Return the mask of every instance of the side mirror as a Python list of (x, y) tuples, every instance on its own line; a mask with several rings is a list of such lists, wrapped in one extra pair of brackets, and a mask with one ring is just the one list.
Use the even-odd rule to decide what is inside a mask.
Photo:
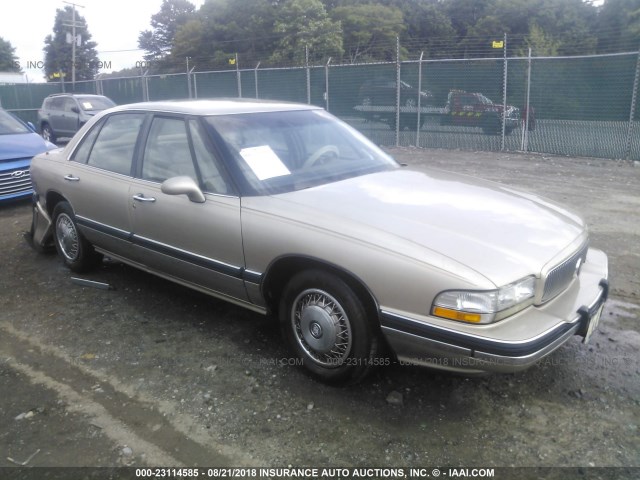
[(28, 123), (27, 121), (27, 125), (34, 133), (38, 133), (37, 132), (36, 128), (33, 123), (29, 121)]
[(77, 114), (81, 113), (80, 112), (80, 110), (77, 106), (73, 106), (71, 109), (71, 111)]
[(166, 179), (161, 186), (161, 191), (166, 194), (171, 195), (180, 195), (185, 194), (192, 202), (199, 203), (204, 203), (206, 198), (196, 183), (191, 177), (185, 176), (179, 176)]

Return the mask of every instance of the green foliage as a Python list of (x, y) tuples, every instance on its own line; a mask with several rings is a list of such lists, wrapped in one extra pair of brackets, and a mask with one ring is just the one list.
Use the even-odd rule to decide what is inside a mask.
[(600, 52), (623, 51), (634, 51), (640, 48), (640, 1), (636, 0), (607, 0), (603, 5), (598, 17), (598, 49)]
[(0, 36), (0, 72), (21, 72), (19, 61), (15, 54), (15, 47), (12, 46), (10, 42), (5, 40)]
[(367, 5), (336, 6), (331, 15), (334, 20), (341, 23), (343, 32), (343, 42), (346, 47), (345, 52), (350, 63), (362, 62), (376, 60), (383, 60), (392, 61), (396, 55), (396, 39), (405, 29), (403, 15), (400, 9), (377, 4)]
[(207, 0), (198, 10), (186, 0), (164, 0), (160, 11), (152, 17), (153, 29), (140, 33), (139, 45), (147, 51), (147, 59), (159, 61), (157, 71), (184, 71), (186, 58), (199, 70), (230, 67), (229, 60), (238, 54), (243, 67), (254, 66), (260, 61), (262, 66), (304, 64), (305, 46), (309, 48), (311, 63), (323, 63), (331, 56), (334, 63), (348, 63), (395, 60), (396, 38), (400, 38), (401, 58), (415, 58), (422, 53), (427, 58), (470, 58), (502, 56), (503, 51), (493, 48), (492, 42), (508, 34), (507, 55), (526, 55), (530, 47), (534, 56), (575, 55), (609, 51), (634, 50), (640, 46), (640, 0), (607, 0), (599, 7), (586, 0), (236, 0)]
[(519, 56), (524, 56), (528, 55), (528, 47), (532, 49), (532, 55), (534, 51), (536, 56), (557, 56), (560, 45), (560, 42), (554, 39), (544, 32), (545, 31), (534, 22), (532, 22), (529, 28), (529, 32), (525, 39), (526, 46), (527, 48), (521, 48), (518, 52)]
[(325, 57), (339, 57), (343, 53), (342, 28), (339, 21), (333, 21), (328, 15), (322, 3), (318, 0), (286, 0), (278, 7), (274, 25), (274, 33), (281, 35), (275, 50), (271, 56), (271, 60), (276, 63), (302, 64), (305, 60), (305, 49), (307, 46), (312, 53), (322, 52)]
[[(54, 75), (62, 74), (68, 82), (72, 77), (72, 45), (67, 42), (67, 33), (71, 33), (72, 28), (66, 25), (72, 24), (73, 14), (72, 6), (66, 6), (62, 9), (57, 9), (54, 23), (53, 34), (46, 37), (44, 50), (45, 56), (45, 73), (47, 80), (59, 81)], [(88, 30), (86, 21), (77, 11), (75, 16), (76, 26), (76, 35), (81, 35), (81, 44), (75, 47), (75, 61), (76, 81), (93, 79), (99, 70), (99, 61), (96, 49), (97, 44), (91, 40), (91, 35)]]
[(271, 55), (275, 47), (275, 40), (271, 35), (275, 19), (275, 12), (270, 1), (266, 0), (208, 0), (198, 11), (194, 19), (180, 26), (177, 31), (171, 55), (177, 61), (184, 65), (185, 57), (190, 57), (194, 66), (199, 70), (229, 66), (229, 61), (238, 53), (246, 64), (263, 60)]
[(177, 30), (191, 18), (195, 10), (195, 6), (187, 0), (163, 0), (160, 11), (151, 17), (151, 25), (154, 29), (142, 31), (139, 35), (138, 41), (139, 47), (147, 51), (146, 60), (151, 62), (163, 59), (172, 49)]

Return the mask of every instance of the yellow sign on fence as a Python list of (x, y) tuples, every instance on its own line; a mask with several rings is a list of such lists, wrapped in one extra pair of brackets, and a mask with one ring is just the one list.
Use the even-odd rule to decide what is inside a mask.
[(492, 48), (496, 49), (500, 49), (504, 47), (504, 41), (493, 41), (492, 44)]

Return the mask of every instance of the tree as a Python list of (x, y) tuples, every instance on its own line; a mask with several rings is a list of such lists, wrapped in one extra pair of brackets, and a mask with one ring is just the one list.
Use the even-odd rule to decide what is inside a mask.
[(142, 31), (139, 35), (138, 40), (138, 46), (148, 53), (143, 57), (149, 62), (165, 60), (169, 54), (174, 44), (175, 37), (180, 27), (192, 19), (195, 11), (195, 6), (186, 0), (163, 0), (160, 11), (151, 17), (151, 25), (154, 29)]
[(598, 52), (605, 53), (614, 51), (634, 51), (640, 48), (640, 2), (637, 0), (607, 0), (602, 6), (598, 16)]
[(401, 44), (406, 46), (410, 53), (417, 55), (422, 51), (429, 58), (444, 58), (452, 56), (451, 46), (455, 44), (456, 34), (451, 21), (444, 8), (437, 1), (427, 0), (408, 2), (401, 0), (396, 0), (397, 6), (403, 13), (406, 28), (401, 37)]
[(333, 21), (328, 15), (322, 3), (318, 0), (285, 0), (277, 9), (277, 15), (274, 24), (274, 32), (279, 34), (280, 38), (276, 45), (276, 49), (271, 56), (271, 60), (278, 63), (301, 64), (305, 61), (305, 47), (309, 47), (310, 52), (317, 58), (340, 57), (343, 53), (342, 29), (339, 21)]
[(475, 25), (482, 18), (487, 15), (487, 11), (495, 1), (493, 0), (448, 0), (443, 3), (443, 7), (459, 39), (466, 37), (469, 29)]
[(331, 13), (331, 17), (342, 25), (343, 35), (343, 45), (350, 63), (377, 60), (394, 60), (396, 55), (396, 37), (400, 35), (404, 28), (402, 12), (398, 8), (377, 4), (357, 5), (336, 7)]
[(533, 56), (553, 56), (557, 55), (560, 44), (561, 43), (544, 32), (544, 30), (533, 21), (530, 26), (529, 33), (525, 38), (526, 52), (524, 47), (518, 51), (519, 56), (524, 56), (528, 55), (528, 48), (531, 48)]
[[(510, 45), (516, 47), (523, 48), (535, 38), (542, 42), (541, 33), (545, 38), (546, 48), (562, 55), (588, 54), (594, 52), (596, 43), (595, 31), (596, 9), (591, 5), (581, 0), (496, 0), (487, 9), (487, 16), (493, 16), (503, 27), (502, 31), (494, 34), (508, 33), (510, 37)], [(553, 49), (548, 43), (553, 43)]]
[(21, 69), (20, 67), (19, 60), (15, 54), (15, 47), (12, 46), (10, 42), (5, 40), (0, 36), (0, 72), (16, 72), (21, 73)]
[[(46, 78), (50, 80), (60, 73), (64, 75), (67, 81), (72, 79), (72, 44), (67, 42), (67, 36), (71, 34), (72, 29), (70, 25), (73, 19), (73, 7), (66, 6), (62, 9), (57, 9), (54, 24), (53, 35), (46, 36), (44, 49), (45, 57), (44, 66)], [(96, 49), (97, 44), (91, 40), (91, 35), (88, 30), (86, 20), (76, 12), (75, 16), (76, 26), (76, 33), (80, 38), (80, 44), (75, 46), (75, 68), (76, 80), (92, 80), (99, 71), (99, 61)]]
[(208, 0), (197, 12), (192, 19), (179, 27), (171, 53), (176, 60), (184, 62), (184, 57), (190, 57), (198, 70), (228, 66), (228, 60), (238, 53), (245, 62), (263, 61), (271, 55), (276, 47), (276, 38), (272, 32), (277, 8), (270, 0)]

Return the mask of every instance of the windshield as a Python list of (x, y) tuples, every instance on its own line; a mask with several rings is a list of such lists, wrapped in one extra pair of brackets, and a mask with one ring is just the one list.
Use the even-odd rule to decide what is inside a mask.
[(207, 121), (223, 139), (239, 171), (253, 191), (259, 195), (289, 192), (398, 167), (396, 162), (354, 129), (322, 110), (269, 112), (206, 117)]
[(16, 134), (29, 133), (33, 133), (27, 126), (17, 119), (10, 113), (4, 110), (0, 110), (0, 135)]
[(106, 97), (94, 96), (78, 96), (76, 98), (83, 110), (88, 111), (98, 111), (107, 109), (115, 106), (116, 105), (113, 101)]

